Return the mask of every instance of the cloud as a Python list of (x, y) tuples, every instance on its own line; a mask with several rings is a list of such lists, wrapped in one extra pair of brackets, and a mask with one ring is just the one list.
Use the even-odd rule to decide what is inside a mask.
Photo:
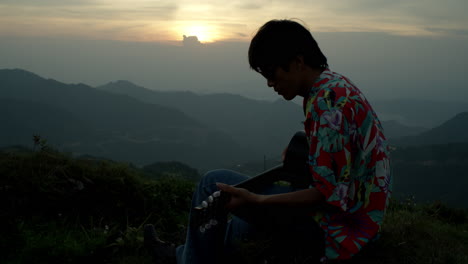
[(190, 47), (199, 46), (203, 45), (199, 40), (197, 36), (189, 36), (183, 35), (183, 46), (186, 47)]
[(127, 2), (119, 3), (115, 3), (102, 0), (101, 1), (93, 0), (47, 0), (43, 1), (21, 0), (0, 0), (0, 6), (4, 5), (3, 9), (1, 13), (10, 16), (46, 17), (51, 18), (76, 19), (74, 18), (83, 19), (118, 20), (128, 20), (132, 21), (145, 19), (158, 20), (168, 20), (173, 19), (178, 9), (178, 5), (172, 1), (161, 1), (148, 3), (144, 1), (134, 1), (131, 5)]
[[(190, 0), (41, 0), (0, 0), (0, 20), (10, 25), (9, 32), (31, 31), (24, 25), (28, 23), (35, 31), (53, 33), (53, 28), (62, 28), (66, 34), (73, 34), (76, 26), (97, 36), (102, 30), (109, 32), (114, 28), (117, 35), (120, 27), (124, 30), (132, 30), (131, 34), (126, 32), (122, 38), (133, 39), (137, 34), (158, 36), (151, 39), (162, 39), (168, 36), (173, 40), (184, 34), (197, 35), (202, 41), (206, 41), (201, 34), (187, 33), (182, 29), (190, 24), (197, 24), (211, 29), (210, 34), (217, 40), (235, 39), (246, 41), (268, 20), (276, 18), (299, 18), (315, 32), (382, 32), (397, 35), (464, 35), (464, 31), (468, 30), (468, 16), (464, 13), (468, 8), (468, 0), (392, 0), (369, 0), (325, 1), (295, 0), (286, 1), (274, 0), (238, 0), (234, 1), (204, 0), (195, 1)], [(82, 28), (84, 23), (93, 23), (96, 27)], [(146, 25), (138, 30), (137, 25)]]
[(454, 29), (440, 28), (436, 28), (428, 27), (424, 29), (428, 30), (427, 31), (436, 33), (437, 34), (442, 34), (452, 36), (457, 36), (468, 37), (468, 29)]
[(112, 20), (129, 20), (131, 21), (148, 19), (153, 20), (168, 20), (173, 19), (178, 7), (176, 4), (162, 4), (162, 5), (146, 7), (121, 7), (103, 6), (95, 8), (72, 9), (68, 9), (64, 8), (56, 11), (55, 14), (56, 16), (60, 16), (64, 13), (72, 14), (75, 18), (84, 18)]
[(39, 0), (41, 1), (35, 0), (0, 0), (0, 5), (4, 4), (8, 5), (27, 6), (83, 6), (90, 5), (98, 3), (98, 1), (94, 0)]
[(237, 8), (242, 9), (253, 10), (257, 10), (262, 8), (263, 6), (257, 3), (245, 3), (237, 5)]
[[(399, 31), (406, 34), (412, 31), (417, 34), (423, 34), (428, 32), (427, 28), (439, 28), (442, 30), (431, 30), (432, 33), (444, 33), (444, 30), (451, 31), (456, 28), (462, 31), (468, 29), (468, 16), (465, 15), (468, 8), (468, 1), (464, 0), (448, 0), (444, 1), (434, 0), (415, 0), (411, 1), (403, 0), (396, 0), (392, 1), (382, 0), (354, 0), (352, 1), (340, 1), (339, 5), (333, 4), (329, 5), (329, 10), (342, 19), (344, 18), (354, 25), (358, 21), (368, 21), (368, 25), (375, 25), (382, 27), (382, 31), (397, 33)], [(361, 27), (366, 28), (365, 23)], [(387, 28), (393, 28), (392, 32)]]
[(83, 38), (134, 41), (164, 41), (172, 38), (168, 26), (174, 18), (179, 6), (173, 3), (159, 2), (155, 4), (141, 3), (134, 2), (130, 8), (127, 3), (112, 5), (102, 4), (89, 6), (18, 6), (14, 5), (8, 6), (0, 6), (0, 35), (27, 36), (66, 36), (74, 38)]

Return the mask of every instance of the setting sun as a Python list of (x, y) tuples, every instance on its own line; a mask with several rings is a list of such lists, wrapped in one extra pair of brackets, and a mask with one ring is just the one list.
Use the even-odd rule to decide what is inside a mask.
[(200, 25), (194, 25), (182, 26), (182, 25), (176, 29), (178, 33), (179, 36), (183, 35), (190, 36), (196, 36), (200, 42), (206, 43), (207, 42), (214, 42), (216, 39), (216, 34), (215, 30), (212, 26)]

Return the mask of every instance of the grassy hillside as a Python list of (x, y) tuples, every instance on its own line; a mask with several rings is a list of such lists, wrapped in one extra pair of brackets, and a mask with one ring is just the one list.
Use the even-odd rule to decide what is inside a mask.
[[(194, 183), (183, 178), (186, 172), (192, 178), (194, 171), (180, 164), (155, 164), (144, 171), (127, 164), (88, 158), (84, 159), (71, 158), (39, 144), (36, 150), (14, 149), (0, 152), (0, 233), (0, 263), (151, 263), (150, 257), (142, 247), (142, 225), (153, 222), (163, 238), (177, 244), (183, 242), (188, 210)], [(381, 239), (371, 245), (355, 258), (354, 263), (441, 263), (468, 263), (468, 212), (450, 208), (441, 204), (419, 205), (410, 200), (398, 202), (394, 200), (385, 220)], [(259, 263), (266, 246), (255, 241), (245, 244), (234, 263)]]
[(89, 159), (74, 159), (49, 149), (45, 148), (34, 152), (25, 150), (0, 152), (0, 206), (1, 210), (0, 263), (83, 263), (86, 259), (96, 263), (118, 263), (122, 260), (129, 259), (126, 263), (134, 263), (133, 259), (144, 259), (148, 257), (142, 249), (141, 227), (146, 223), (154, 223), (166, 239), (179, 241), (187, 216), (193, 183), (180, 177), (160, 177), (156, 180), (150, 180), (151, 176), (127, 164)]

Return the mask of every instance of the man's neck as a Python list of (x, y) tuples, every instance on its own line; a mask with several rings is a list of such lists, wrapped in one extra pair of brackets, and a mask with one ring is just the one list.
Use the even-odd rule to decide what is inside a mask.
[(305, 97), (306, 97), (309, 92), (310, 88), (312, 88), (315, 83), (320, 76), (324, 69), (317, 68), (307, 67), (305, 71), (304, 70), (303, 80), (304, 80), (300, 94), (300, 96)]

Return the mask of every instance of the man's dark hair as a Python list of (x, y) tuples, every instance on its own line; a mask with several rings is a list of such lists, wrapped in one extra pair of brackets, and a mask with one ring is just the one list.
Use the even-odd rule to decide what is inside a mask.
[(272, 71), (276, 67), (282, 67), (285, 71), (289, 70), (288, 64), (298, 56), (303, 56), (305, 64), (311, 67), (323, 69), (328, 68), (327, 59), (321, 51), (317, 43), (308, 29), (296, 22), (291, 20), (271, 20), (262, 26), (251, 41), (248, 54), (250, 67), (254, 70), (268, 77), (268, 71)]

